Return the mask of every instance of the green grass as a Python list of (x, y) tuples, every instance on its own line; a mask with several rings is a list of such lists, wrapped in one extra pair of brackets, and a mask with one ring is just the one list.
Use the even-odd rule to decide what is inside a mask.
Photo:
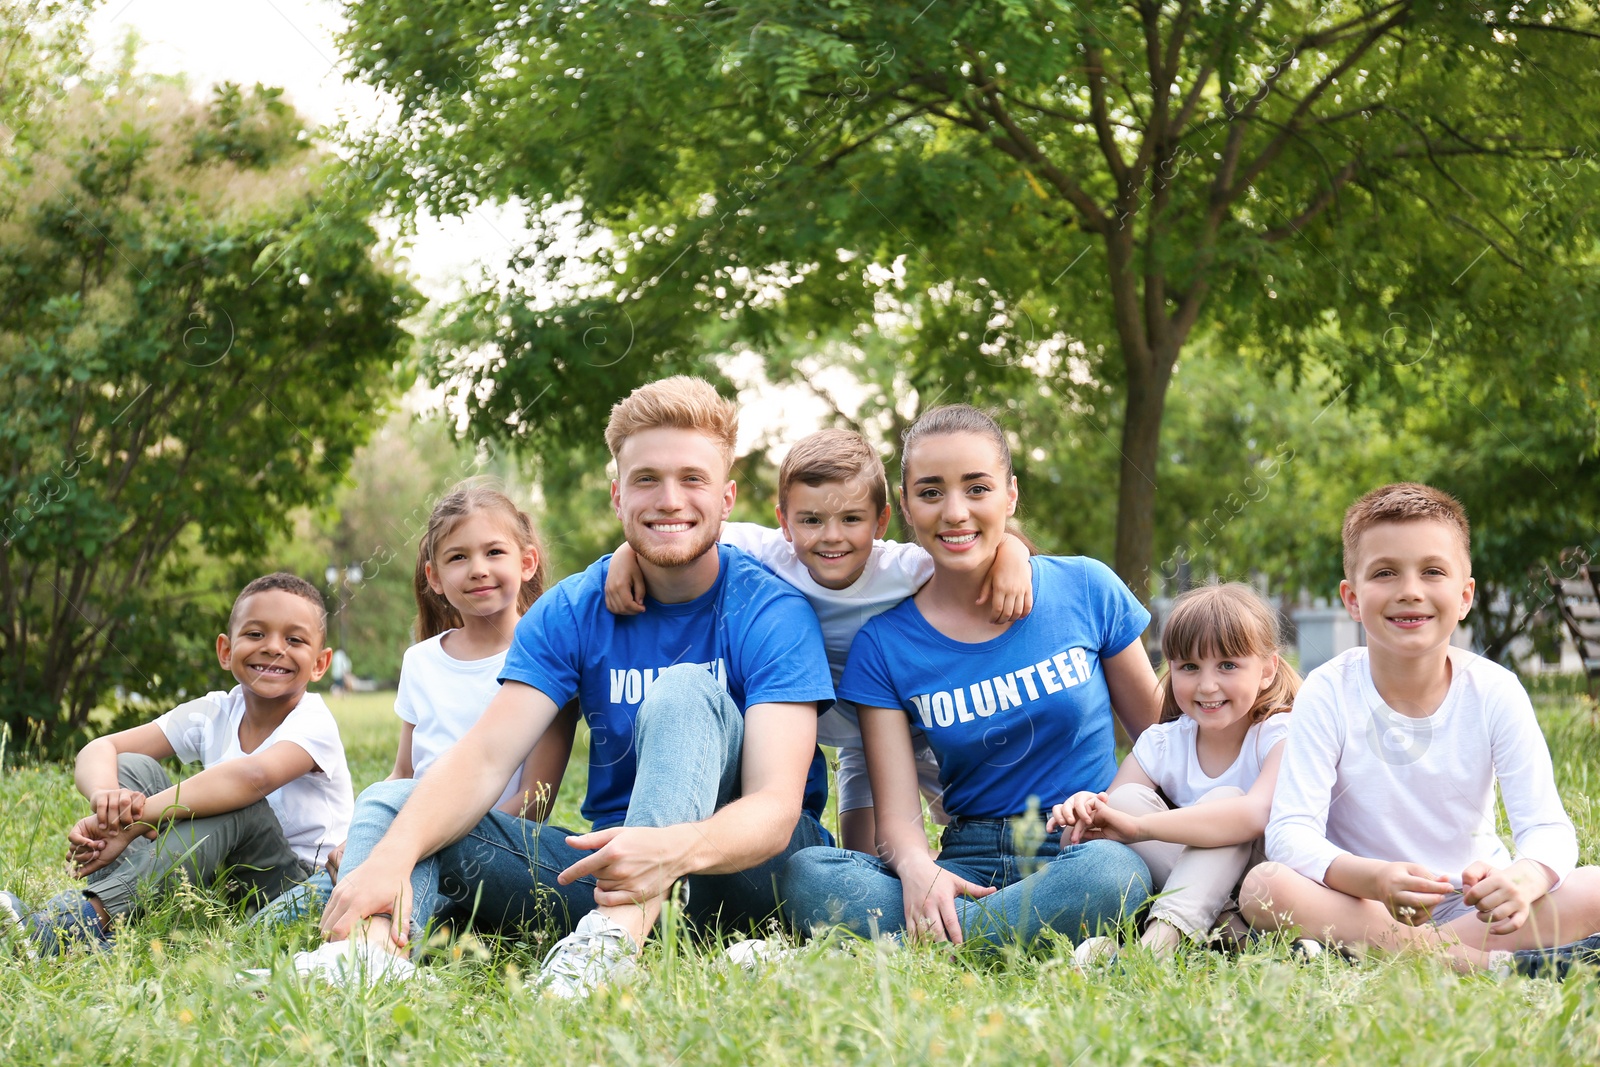
[[(1278, 945), (1231, 959), (1198, 953), (1163, 966), (1130, 954), (1116, 973), (1083, 976), (1050, 951), (985, 958), (925, 947), (884, 954), (862, 946), (843, 954), (812, 953), (758, 977), (722, 971), (717, 952), (672, 937), (647, 948), (644, 982), (580, 1006), (543, 1002), (527, 992), (521, 978), (538, 963), (539, 944), (465, 938), (428, 968), (438, 982), (366, 992), (303, 988), (282, 974), (259, 991), (232, 982), (239, 967), (263, 966), (312, 940), (309, 926), (274, 935), (249, 930), (214, 895), (195, 890), (125, 927), (113, 952), (35, 963), (0, 953), (0, 1061), (6, 1064), (113, 1063), (655, 1063), (1015, 1062), (1064, 1064), (1371, 1063), (1419, 1064), (1592, 1063), (1600, 1056), (1600, 982), (1585, 978), (1564, 984), (1458, 977), (1430, 958), (1299, 965)], [(84, 807), (64, 766), (6, 767), (0, 775), (0, 881), (35, 902), (72, 883), (62, 869), (63, 831)], [(1600, 862), (1600, 727), (1586, 703), (1566, 696), (1539, 702), (1562, 792), (1579, 832), (1584, 863)], [(335, 702), (357, 787), (386, 775), (396, 729), (388, 694), (362, 694)], [(584, 768), (577, 764), (562, 791), (556, 819), (575, 826)]]

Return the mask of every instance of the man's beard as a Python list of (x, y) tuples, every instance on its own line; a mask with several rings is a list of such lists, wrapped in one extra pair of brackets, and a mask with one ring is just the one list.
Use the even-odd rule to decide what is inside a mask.
[(649, 548), (629, 538), (629, 545), (639, 557), (653, 565), (664, 568), (680, 567), (695, 562), (716, 545), (721, 525), (702, 524), (698, 528), (705, 532), (695, 540), (658, 548), (653, 546)]

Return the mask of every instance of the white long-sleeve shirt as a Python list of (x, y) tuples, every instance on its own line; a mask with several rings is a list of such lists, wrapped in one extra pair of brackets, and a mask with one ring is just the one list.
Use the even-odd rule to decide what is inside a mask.
[(1512, 672), (1466, 650), (1451, 648), (1452, 681), (1444, 701), (1429, 717), (1410, 718), (1388, 709), (1373, 684), (1367, 648), (1355, 648), (1312, 671), (1297, 696), (1266, 835), (1267, 857), (1321, 882), (1333, 860), (1345, 853), (1386, 861), (1410, 861), (1453, 879), (1477, 859), (1502, 868), (1512, 859), (1495, 831), (1495, 784), (1498, 779), (1518, 856), (1542, 862), (1563, 880), (1577, 862), (1576, 834), (1556, 791), (1549, 752), (1526, 693)]

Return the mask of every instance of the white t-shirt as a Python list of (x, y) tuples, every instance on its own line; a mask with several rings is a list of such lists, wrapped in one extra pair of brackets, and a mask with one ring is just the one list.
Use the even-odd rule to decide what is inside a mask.
[(1451, 684), (1442, 704), (1428, 717), (1410, 718), (1388, 709), (1373, 684), (1368, 649), (1355, 647), (1313, 671), (1299, 691), (1266, 835), (1267, 857), (1321, 882), (1333, 860), (1346, 852), (1373, 860), (1416, 862), (1439, 874), (1456, 878), (1477, 859), (1503, 868), (1511, 859), (1495, 828), (1495, 785), (1498, 781), (1519, 857), (1540, 861), (1562, 879), (1573, 870), (1577, 859), (1576, 834), (1557, 793), (1548, 749), (1525, 691), (1512, 672), (1464, 649), (1450, 648)]
[(316, 768), (268, 794), (267, 801), (278, 818), (289, 845), (301, 860), (312, 867), (322, 866), (330, 850), (345, 841), (354, 804), (351, 781), (337, 724), (321, 696), (307, 692), (280, 725), (251, 753), (243, 752), (238, 733), (246, 711), (242, 685), (225, 692), (217, 691), (184, 703), (155, 720), (182, 763), (200, 762), (206, 769), (246, 755), (258, 754), (283, 741), (296, 744), (312, 757)]
[[(414, 777), (420, 779), (435, 760), (456, 743), (480, 718), (500, 688), (499, 677), (507, 654), (503, 652), (476, 661), (452, 658), (442, 647), (443, 633), (409, 647), (404, 653), (395, 704), (396, 715), (413, 726), (411, 757)], [(505, 786), (495, 807), (514, 799), (520, 786), (521, 772), (520, 766)]]
[(1145, 773), (1177, 807), (1187, 807), (1196, 804), (1210, 790), (1220, 787), (1235, 787), (1247, 793), (1253, 787), (1270, 752), (1288, 736), (1290, 714), (1277, 713), (1249, 727), (1235, 762), (1215, 778), (1209, 777), (1201, 767), (1197, 751), (1198, 723), (1186, 714), (1176, 720), (1147, 728), (1135, 743), (1132, 754)]
[[(853, 641), (860, 628), (870, 619), (912, 595), (933, 575), (932, 559), (920, 546), (875, 540), (863, 573), (851, 586), (837, 591), (818, 584), (781, 531), (753, 523), (729, 523), (723, 525), (721, 541), (747, 552), (804, 595), (818, 617), (836, 690)], [(818, 743), (833, 746), (860, 745), (860, 731), (854, 706), (840, 700), (818, 720)]]

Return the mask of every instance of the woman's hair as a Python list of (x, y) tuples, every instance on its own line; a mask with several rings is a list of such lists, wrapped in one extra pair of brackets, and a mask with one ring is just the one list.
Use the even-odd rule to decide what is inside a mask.
[(1277, 670), (1273, 681), (1260, 692), (1250, 712), (1251, 722), (1260, 722), (1271, 715), (1290, 710), (1301, 681), (1299, 674), (1282, 658), (1278, 615), (1251, 586), (1241, 583), (1208, 584), (1179, 595), (1162, 628), (1161, 646), (1166, 663), (1161, 676), (1162, 703), (1161, 722), (1171, 722), (1183, 716), (1175, 698), (1171, 678), (1172, 662), (1209, 657), (1259, 656), (1263, 658), (1278, 657)]
[(1013, 473), (1011, 451), (1004, 433), (994, 418), (987, 413), (966, 404), (957, 404), (933, 408), (920, 416), (903, 434), (901, 449), (901, 475), (900, 488), (903, 500), (906, 493), (906, 479), (913, 447), (924, 438), (963, 433), (975, 434), (990, 439), (995, 446), (1002, 462), (1004, 477), (1008, 483)]
[(531, 519), (503, 493), (489, 484), (465, 480), (458, 484), (434, 506), (419, 546), (414, 577), (414, 590), (418, 611), (414, 639), (419, 642), (464, 625), (460, 613), (442, 594), (434, 592), (427, 580), (427, 564), (432, 561), (438, 545), (466, 517), (481, 510), (493, 513), (522, 550), (534, 549), (536, 563), (533, 575), (523, 582), (516, 601), (519, 614), (525, 613), (543, 592), (546, 575), (544, 553)]

